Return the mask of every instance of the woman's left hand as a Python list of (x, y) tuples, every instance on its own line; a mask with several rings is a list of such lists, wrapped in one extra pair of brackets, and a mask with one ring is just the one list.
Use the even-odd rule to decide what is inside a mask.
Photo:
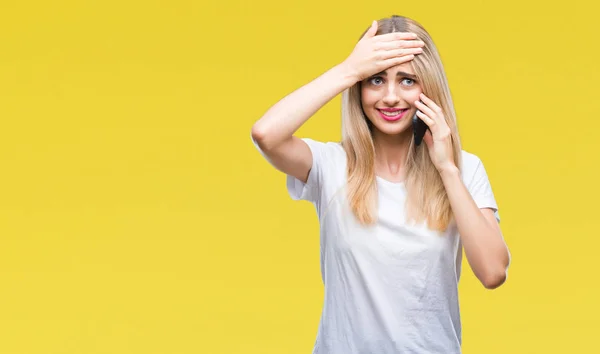
[(456, 165), (453, 156), (453, 150), (451, 140), (451, 130), (446, 122), (441, 108), (429, 98), (423, 94), (420, 94), (420, 98), (423, 103), (416, 101), (415, 103), (418, 110), (417, 115), (420, 118), (428, 125), (429, 129), (427, 130), (423, 139), (427, 146), (430, 157), (435, 166), (440, 173), (447, 169), (455, 169)]

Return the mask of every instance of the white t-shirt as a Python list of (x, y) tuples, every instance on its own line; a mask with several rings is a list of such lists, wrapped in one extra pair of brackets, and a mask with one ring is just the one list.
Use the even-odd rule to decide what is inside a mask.
[[(346, 155), (340, 143), (325, 143), (303, 138), (311, 149), (313, 156), (313, 164), (306, 184), (291, 176), (287, 175), (287, 189), (292, 199), (309, 201), (315, 205), (320, 223), (320, 250), (321, 272), (324, 285), (324, 303), (313, 354), (364, 354), (435, 353), (452, 354), (461, 352), (461, 326), (459, 310), (458, 285), (461, 269), (462, 247), (456, 227), (452, 227), (442, 234), (423, 225), (410, 225), (405, 218), (405, 204), (406, 192), (404, 184), (392, 182), (377, 177), (378, 197), (378, 222), (371, 226), (363, 226), (356, 220), (349, 207), (346, 196)], [(479, 208), (492, 208), (499, 221), (496, 202), (483, 164), (478, 156), (462, 151), (462, 179)]]

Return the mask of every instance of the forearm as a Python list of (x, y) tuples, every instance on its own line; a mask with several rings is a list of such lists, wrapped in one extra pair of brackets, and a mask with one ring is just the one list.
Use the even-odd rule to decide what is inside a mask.
[(332, 68), (317, 78), (288, 95), (271, 107), (253, 126), (252, 133), (254, 138), (261, 141), (261, 145), (267, 148), (275, 146), (289, 138), (312, 116), (328, 102), (340, 93), (355, 84), (356, 80), (350, 70), (349, 71), (343, 63)]
[(442, 179), (448, 196), (467, 259), (474, 273), (486, 288), (494, 288), (500, 285), (505, 279), (510, 256), (499, 227), (488, 221), (471, 196), (463, 182), (458, 168), (450, 168), (441, 172)]

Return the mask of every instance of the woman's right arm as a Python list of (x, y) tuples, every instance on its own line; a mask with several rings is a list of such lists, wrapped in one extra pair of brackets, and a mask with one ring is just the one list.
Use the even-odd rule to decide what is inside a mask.
[(376, 36), (378, 22), (374, 21), (371, 27), (358, 43), (351, 54), (345, 61), (329, 70), (314, 80), (298, 89), (282, 99), (269, 109), (252, 127), (252, 137), (274, 167), (286, 174), (290, 175), (306, 183), (313, 161), (311, 150), (305, 142), (293, 135), (306, 121), (328, 102), (340, 93), (354, 84), (388, 68), (411, 60), (422, 51), (423, 42), (416, 40), (416, 35), (409, 33), (393, 33)]
[(314, 80), (283, 98), (268, 110), (261, 119), (256, 122), (252, 128), (252, 137), (275, 168), (287, 174), (295, 177), (305, 183), (312, 165), (312, 154), (307, 144), (293, 135), (304, 123), (328, 102), (344, 90), (355, 84), (357, 79), (343, 63), (329, 70)]

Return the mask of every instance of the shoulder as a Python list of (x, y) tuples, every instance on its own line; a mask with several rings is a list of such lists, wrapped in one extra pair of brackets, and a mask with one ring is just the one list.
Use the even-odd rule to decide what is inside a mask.
[(341, 143), (332, 141), (320, 141), (309, 138), (301, 138), (308, 144), (313, 156), (313, 161), (311, 173), (316, 175), (325, 188), (336, 188), (345, 181), (346, 177), (347, 157), (345, 150)]
[(313, 159), (321, 159), (330, 161), (333, 160), (345, 160), (346, 156), (344, 148), (340, 142), (328, 141), (321, 141), (310, 138), (301, 138), (309, 147), (313, 155)]
[(462, 173), (463, 181), (468, 184), (480, 173), (485, 171), (482, 160), (476, 154), (463, 150), (461, 152), (461, 162), (462, 164), (461, 169)]
[(462, 165), (463, 169), (467, 169), (467, 170), (477, 166), (482, 163), (481, 159), (475, 154), (471, 152), (462, 149), (461, 153)]
[(476, 155), (463, 150), (461, 155), (462, 159), (462, 166), (461, 170), (463, 182), (469, 191), (478, 207), (481, 208), (489, 208), (493, 210), (496, 218), (499, 222), (498, 206), (485, 168), (481, 159)]
[(462, 163), (461, 172), (463, 181), (469, 190), (473, 192), (483, 192), (491, 194), (490, 180), (483, 162), (480, 157), (472, 153), (462, 150)]
[(314, 202), (319, 206), (322, 200), (328, 199), (343, 183), (346, 163), (346, 158), (345, 151), (340, 142), (326, 141), (321, 141), (309, 138), (299, 138), (305, 142), (311, 151), (312, 157), (312, 165), (310, 169), (306, 183), (303, 183), (297, 179), (288, 175), (287, 186), (290, 193), (294, 199), (302, 199)]
[(313, 147), (321, 149), (327, 149), (333, 151), (343, 151), (343, 148), (341, 143), (340, 142), (330, 141), (323, 141), (305, 137), (300, 139), (307, 143), (310, 147)]

